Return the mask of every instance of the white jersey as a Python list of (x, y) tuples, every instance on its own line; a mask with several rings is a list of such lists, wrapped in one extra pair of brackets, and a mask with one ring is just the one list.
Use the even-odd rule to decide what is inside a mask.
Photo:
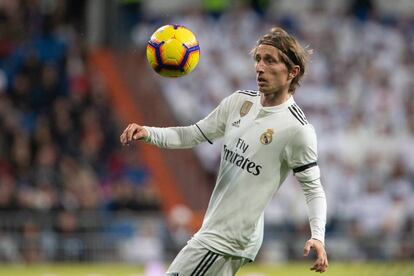
[(205, 118), (193, 126), (162, 128), (145, 127), (149, 133), (148, 142), (163, 148), (188, 148), (205, 141), (211, 141), (224, 136), (224, 142), (221, 154), (221, 162), (215, 186), (201, 228), (193, 238), (212, 251), (219, 253), (248, 258), (254, 261), (263, 240), (263, 229), (264, 209), (292, 169), (301, 184), (307, 200), (312, 237), (324, 242), (326, 214), (326, 204), (325, 195), (319, 179), (320, 175), (317, 163), (317, 144), (314, 128), (308, 122), (304, 114), (291, 97), (281, 105), (264, 108), (261, 104), (259, 91), (242, 91), (234, 93), (222, 101), (219, 106)]

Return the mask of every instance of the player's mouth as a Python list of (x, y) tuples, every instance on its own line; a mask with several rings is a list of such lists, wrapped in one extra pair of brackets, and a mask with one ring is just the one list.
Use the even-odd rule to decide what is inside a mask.
[(257, 77), (257, 82), (259, 86), (261, 86), (265, 84), (266, 83), (266, 79), (262, 77)]

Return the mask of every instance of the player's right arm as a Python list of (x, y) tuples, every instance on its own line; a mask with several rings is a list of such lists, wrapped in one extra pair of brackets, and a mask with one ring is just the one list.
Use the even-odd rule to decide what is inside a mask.
[(152, 127), (144, 126), (134, 123), (128, 125), (120, 136), (120, 140), (123, 145), (126, 145), (136, 140), (143, 140), (143, 141), (157, 146), (161, 148), (190, 148), (198, 144), (206, 141), (210, 142), (224, 135), (227, 120), (231, 104), (232, 95), (222, 101), (208, 116), (193, 125), (182, 127)]
[(190, 148), (202, 142), (207, 140), (199, 130), (196, 125), (194, 125), (183, 127), (167, 127), (163, 128), (155, 127), (142, 126), (135, 123), (130, 123), (126, 128), (120, 137), (120, 140), (123, 145), (127, 145), (136, 140), (141, 140), (147, 143), (155, 145), (161, 148)]

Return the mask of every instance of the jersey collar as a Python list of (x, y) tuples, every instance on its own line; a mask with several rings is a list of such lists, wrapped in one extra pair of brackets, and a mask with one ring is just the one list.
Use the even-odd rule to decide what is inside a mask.
[(279, 105), (266, 107), (263, 107), (260, 101), (260, 97), (258, 97), (259, 105), (260, 109), (264, 111), (269, 113), (273, 113), (282, 111), (286, 109), (295, 102), (293, 96), (291, 95), (288, 100), (283, 103)]

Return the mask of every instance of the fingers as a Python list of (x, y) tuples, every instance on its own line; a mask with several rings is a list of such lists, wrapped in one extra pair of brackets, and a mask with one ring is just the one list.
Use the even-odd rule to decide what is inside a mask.
[(328, 264), (326, 259), (317, 259), (313, 265), (310, 270), (317, 272), (321, 272), (321, 273), (326, 271), (328, 267)]
[(312, 246), (312, 245), (309, 241), (305, 243), (304, 252), (304, 256), (308, 256)]
[(128, 145), (131, 141), (140, 139), (141, 138), (145, 135), (145, 132), (143, 127), (137, 124), (133, 123), (128, 125), (120, 136), (120, 141), (122, 145)]
[(308, 240), (305, 244), (304, 251), (304, 256), (308, 256), (310, 252), (311, 249), (314, 249), (316, 253), (317, 258), (312, 267), (311, 268), (312, 271), (319, 272), (321, 273), (326, 271), (328, 267), (328, 260), (325, 249), (321, 242), (314, 240), (310, 239), (312, 240)]
[(326, 271), (329, 265), (328, 266), (328, 261), (326, 257), (321, 257), (323, 258), (318, 258), (314, 263), (310, 270), (321, 273)]
[(127, 132), (127, 140), (128, 142), (132, 141), (133, 137), (133, 135), (135, 132), (137, 128), (135, 124), (131, 124)]
[(137, 140), (142, 137), (142, 130), (138, 130), (140, 131), (135, 131), (132, 137), (133, 140)]
[(131, 124), (129, 124), (125, 129), (121, 135), (120, 138), (120, 142), (123, 144), (121, 145), (126, 145), (128, 142), (128, 131), (130, 130), (131, 126)]

